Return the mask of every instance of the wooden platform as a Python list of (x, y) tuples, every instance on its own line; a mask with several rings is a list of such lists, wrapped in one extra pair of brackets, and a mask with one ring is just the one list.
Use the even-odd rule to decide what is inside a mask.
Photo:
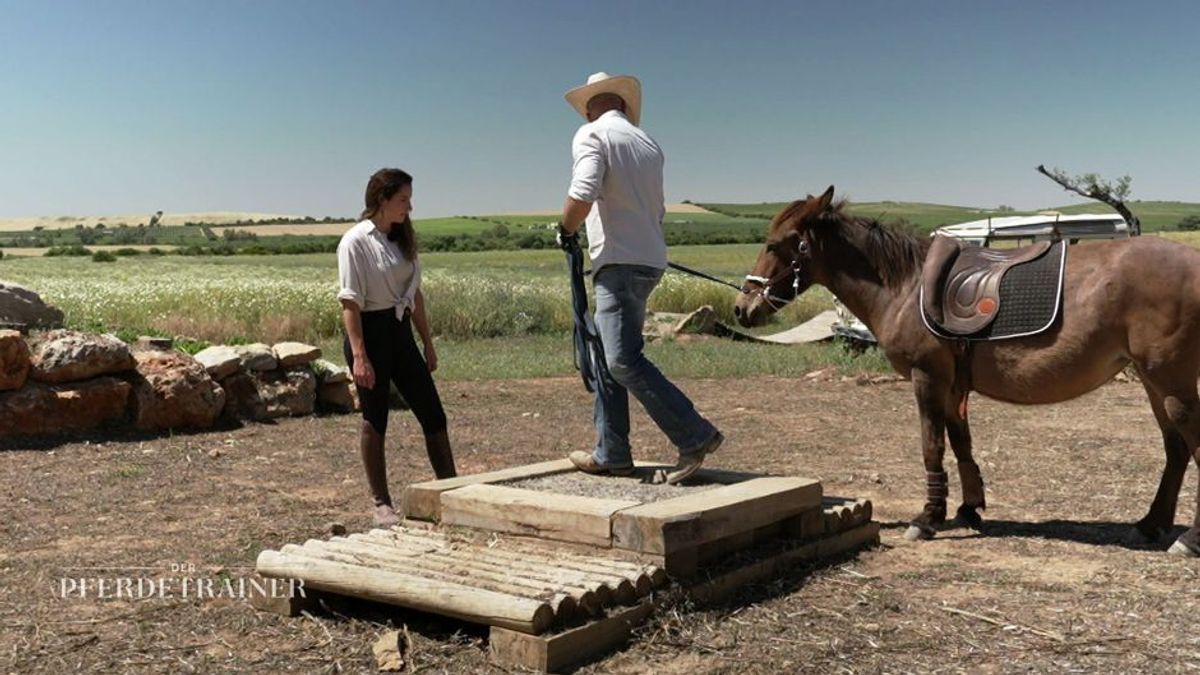
[[(523, 488), (520, 481), (575, 471), (565, 460), (408, 486), (405, 492), (406, 526), (290, 545), (260, 553), (257, 569), (262, 576), (303, 580), (306, 588), (320, 593), (361, 598), (421, 610), (491, 626), (490, 655), (499, 664), (549, 671), (592, 659), (626, 640), (636, 626), (655, 612), (655, 591), (671, 580), (700, 603), (724, 601), (749, 584), (768, 580), (803, 563), (811, 563), (878, 543), (878, 525), (872, 522), (870, 501), (824, 496), (818, 480), (707, 470), (698, 471), (693, 488), (620, 490), (615, 478), (563, 476), (587, 494), (566, 494)], [(261, 608), (284, 613), (297, 611), (300, 599)], [(639, 471), (654, 471), (664, 465), (639, 464)]]
[(305, 588), (392, 604), (535, 635), (604, 614), (612, 606), (634, 604), (667, 581), (666, 572), (652, 565), (567, 553), (552, 548), (524, 545), (519, 549), (449, 541), (444, 534), (418, 528), (396, 528), (283, 546), (279, 551), (264, 550), (257, 559), (257, 571), (261, 576), (304, 580)]

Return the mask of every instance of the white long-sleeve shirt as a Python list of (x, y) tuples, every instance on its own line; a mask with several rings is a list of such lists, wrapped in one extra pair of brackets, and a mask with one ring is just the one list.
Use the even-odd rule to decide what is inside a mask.
[(349, 300), (355, 303), (361, 311), (372, 311), (395, 308), (397, 317), (402, 319), (405, 311), (414, 308), (415, 296), (421, 280), (419, 261), (408, 261), (395, 244), (369, 220), (363, 220), (342, 235), (337, 250), (339, 285), (338, 300)]
[(665, 213), (663, 186), (664, 156), (658, 144), (640, 128), (630, 123), (623, 113), (612, 109), (578, 130), (572, 142), (573, 170), (568, 195), (578, 201), (595, 202), (586, 220), (590, 256), (596, 271), (608, 264), (637, 264), (664, 269), (668, 258), (661, 224)]

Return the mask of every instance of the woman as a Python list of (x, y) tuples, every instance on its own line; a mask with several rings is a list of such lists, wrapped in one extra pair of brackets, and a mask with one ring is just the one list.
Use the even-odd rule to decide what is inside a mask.
[[(363, 415), (360, 450), (374, 504), (374, 522), (382, 527), (399, 523), (388, 489), (384, 448), (389, 398), (389, 382), (395, 384), (423, 428), (429, 458), (438, 479), (457, 475), (447, 434), (447, 421), (431, 372), (437, 368), (437, 357), (430, 331), (420, 286), (421, 277), (414, 231), (409, 215), (412, 209), (412, 176), (398, 169), (380, 169), (368, 181), (361, 221), (342, 236), (337, 252), (340, 290), (338, 294), (345, 328), (344, 354), (359, 392)], [(414, 324), (424, 346), (424, 358), (415, 343), (412, 330)]]

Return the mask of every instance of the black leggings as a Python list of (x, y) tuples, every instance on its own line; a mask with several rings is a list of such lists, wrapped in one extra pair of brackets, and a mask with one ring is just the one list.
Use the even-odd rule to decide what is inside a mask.
[[(437, 390), (426, 363), (414, 340), (410, 319), (407, 313), (402, 321), (396, 318), (394, 309), (360, 312), (364, 345), (367, 357), (375, 373), (375, 386), (370, 389), (359, 387), (359, 393), (363, 418), (382, 436), (386, 431), (389, 406), (389, 382), (394, 382), (427, 436), (446, 430), (447, 420)], [(343, 345), (345, 359), (352, 372), (354, 364), (348, 336)]]

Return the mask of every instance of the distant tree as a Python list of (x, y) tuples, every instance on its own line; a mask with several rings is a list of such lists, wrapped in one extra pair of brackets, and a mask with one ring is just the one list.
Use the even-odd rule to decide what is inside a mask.
[(1121, 177), (1114, 182), (1103, 179), (1098, 174), (1090, 173), (1072, 177), (1059, 169), (1048, 170), (1042, 165), (1038, 165), (1037, 171), (1048, 177), (1068, 191), (1108, 204), (1124, 217), (1133, 229), (1135, 235), (1141, 235), (1140, 221), (1128, 208), (1124, 203), (1130, 193), (1131, 177), (1127, 175)]
[(996, 209), (997, 212), (1004, 213), (1010, 213), (1016, 210), (1012, 207), (1007, 205), (1001, 204)]
[(1191, 215), (1183, 218), (1177, 225), (1177, 229), (1184, 231), (1191, 231), (1200, 230), (1200, 216), (1195, 215)]

